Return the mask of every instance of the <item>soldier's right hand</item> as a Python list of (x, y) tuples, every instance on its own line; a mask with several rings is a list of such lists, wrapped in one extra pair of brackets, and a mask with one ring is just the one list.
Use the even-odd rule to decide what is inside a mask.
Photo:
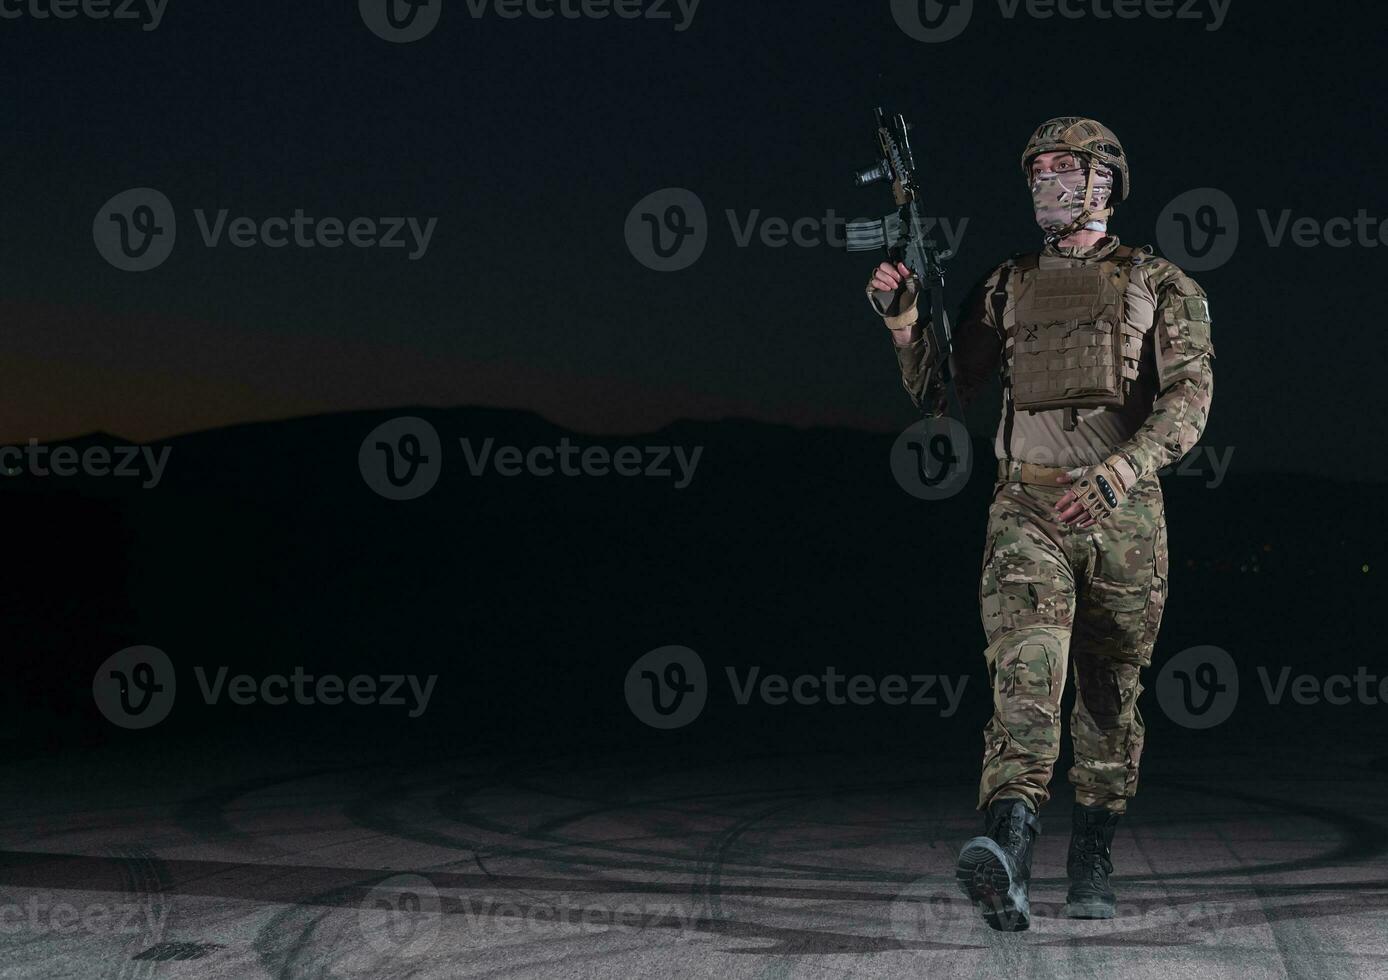
[(911, 308), (919, 291), (919, 280), (904, 263), (883, 262), (873, 272), (869, 285), (876, 306), (884, 315), (894, 317)]
[(880, 291), (894, 293), (912, 274), (905, 264), (901, 262), (894, 263), (883, 262), (873, 271), (872, 282), (874, 287)]

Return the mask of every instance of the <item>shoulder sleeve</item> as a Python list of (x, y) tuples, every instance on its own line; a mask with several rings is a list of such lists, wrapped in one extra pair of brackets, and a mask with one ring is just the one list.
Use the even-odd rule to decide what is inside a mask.
[(1184, 379), (1199, 383), (1206, 359), (1214, 356), (1211, 332), (1212, 323), (1208, 299), (1204, 289), (1175, 265), (1165, 260), (1158, 259), (1153, 261), (1149, 280), (1155, 297), (1154, 338), (1159, 384), (1162, 390)]
[(1159, 390), (1148, 417), (1133, 436), (1118, 448), (1137, 478), (1145, 477), (1180, 459), (1199, 441), (1207, 422), (1213, 395), (1213, 351), (1209, 302), (1203, 289), (1172, 263), (1157, 259), (1151, 261), (1148, 281), (1155, 299), (1154, 340)]

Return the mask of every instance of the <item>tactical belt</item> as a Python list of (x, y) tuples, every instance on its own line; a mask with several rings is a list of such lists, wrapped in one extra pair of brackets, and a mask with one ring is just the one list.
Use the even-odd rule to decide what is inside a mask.
[(1000, 460), (998, 466), (998, 480), (1005, 482), (1019, 482), (1025, 484), (1054, 487), (1059, 487), (1059, 477), (1067, 472), (1065, 468), (1026, 463), (1018, 460)]

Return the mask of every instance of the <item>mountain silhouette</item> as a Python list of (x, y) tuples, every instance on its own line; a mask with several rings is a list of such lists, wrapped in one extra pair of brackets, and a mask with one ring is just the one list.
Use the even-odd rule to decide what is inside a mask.
[[(633, 438), (583, 436), (528, 413), (467, 407), (360, 412), (245, 425), (177, 437), (147, 449), (166, 460), (156, 486), (140, 476), (10, 476), (2, 483), (11, 520), (4, 603), (16, 683), (9, 688), (10, 737), (32, 747), (123, 736), (92, 707), (92, 672), (119, 648), (148, 644), (165, 651), (178, 669), (179, 698), (168, 728), (271, 726), (329, 732), (337, 728), (440, 733), (486, 743), (533, 744), (554, 737), (600, 746), (661, 739), (744, 739), (832, 745), (889, 738), (936, 739), (973, 747), (989, 708), (976, 587), (992, 481), (991, 445), (978, 441), (968, 487), (948, 501), (918, 501), (896, 485), (888, 464), (894, 435), (834, 429), (797, 429), (743, 421), (683, 422)], [(1183, 648), (1209, 644), (1228, 649), (1252, 683), (1256, 664), (1307, 670), (1354, 669), (1376, 646), (1362, 611), (1377, 601), (1375, 552), (1344, 523), (1372, 512), (1379, 485), (1239, 475), (1236, 468), (1215, 488), (1206, 473), (1165, 478), (1172, 562), (1171, 593), (1154, 669)], [(428, 710), (414, 720), (380, 705), (296, 706), (205, 704), (194, 667), (235, 674), (438, 675)], [(820, 674), (830, 665), (843, 674), (947, 674), (970, 678), (956, 715), (886, 706), (739, 705), (730, 692), (750, 676)], [(700, 452), (686, 487), (670, 476), (474, 474), (482, 448), (557, 446), (638, 448), (648, 461), (660, 446)], [(624, 677), (637, 657), (670, 644), (695, 650), (709, 670), (710, 702), (696, 723), (677, 733), (658, 733), (636, 720), (623, 697)], [(364, 479), (358, 452), (374, 428), (404, 415), (426, 419), (442, 441), (442, 466), (433, 489), (414, 500), (386, 500)], [(119, 437), (95, 434), (58, 445), (119, 451)], [(1296, 730), (1284, 713), (1267, 717), (1281, 738)]]

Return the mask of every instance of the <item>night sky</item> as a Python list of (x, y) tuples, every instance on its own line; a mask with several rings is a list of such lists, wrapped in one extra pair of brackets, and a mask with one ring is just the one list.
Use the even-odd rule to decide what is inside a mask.
[[(1190, 5), (1201, 19), (1102, 18), (1114, 0), (1071, 2), (1085, 17), (1039, 19), (998, 0), (977, 0), (970, 25), (955, 40), (923, 44), (898, 27), (890, 2), (701, 3), (688, 23), (672, 1), (671, 20), (472, 16), (467, 0), (447, 0), (436, 29), (416, 43), (391, 44), (369, 31), (356, 3), (169, 3), (156, 30), (132, 21), (34, 18), (55, 0), (0, 0), (0, 51), (9, 84), (3, 106), (5, 193), (0, 259), (5, 442), (102, 430), (141, 440), (238, 422), (369, 407), (484, 404), (529, 409), (580, 431), (645, 433), (678, 418), (741, 418), (898, 431), (913, 419), (886, 335), (861, 295), (873, 258), (830, 247), (738, 247), (727, 214), (797, 219), (884, 213), (887, 191), (852, 187), (850, 173), (872, 162), (871, 108), (880, 103), (908, 114), (928, 177), (927, 211), (967, 225), (950, 277), (950, 306), (1006, 255), (1040, 246), (1017, 158), (1033, 127), (1056, 114), (1093, 115), (1119, 133), (1133, 163), (1133, 192), (1111, 226), (1129, 244), (1155, 243), (1159, 213), (1182, 191), (1217, 187), (1236, 201), (1243, 235), (1232, 260), (1194, 276), (1209, 291), (1217, 352), (1215, 402), (1205, 444), (1236, 449), (1234, 469), (1385, 479), (1379, 393), (1387, 376), (1381, 299), (1385, 244), (1269, 248), (1258, 210), (1300, 218), (1388, 218), (1383, 180), (1383, 6), (1231, 2), (1217, 31), (1210, 1)], [(194, 213), (225, 208), (230, 216), (436, 217), (428, 251), (411, 261), (408, 249), (204, 247)], [(93, 220), (110, 197), (141, 186), (167, 194), (178, 218), (178, 242), (166, 263), (141, 274), (113, 268), (93, 244)], [(710, 218), (707, 251), (687, 270), (657, 273), (634, 259), (623, 231), (629, 212), (645, 196), (671, 186), (695, 191)], [(998, 408), (991, 395), (970, 414), (976, 432), (990, 433)]]

